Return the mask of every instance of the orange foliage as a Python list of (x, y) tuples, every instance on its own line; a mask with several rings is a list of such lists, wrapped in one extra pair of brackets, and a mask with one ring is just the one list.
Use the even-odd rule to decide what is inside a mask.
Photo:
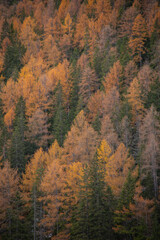
[(117, 87), (118, 90), (120, 86), (120, 79), (122, 75), (122, 67), (119, 60), (118, 61), (114, 63), (113, 67), (111, 68), (109, 73), (106, 75), (104, 83), (103, 84), (106, 92), (107, 94), (112, 87)]
[(123, 143), (121, 143), (114, 154), (111, 156), (106, 164), (106, 181), (110, 186), (115, 196), (117, 196), (119, 195), (126, 180), (130, 171), (133, 167), (134, 165), (134, 161), (132, 157), (129, 157), (129, 153)]
[(95, 153), (96, 147), (98, 143), (98, 136), (96, 132), (93, 129), (87, 122), (85, 118), (84, 113), (82, 110), (77, 116), (74, 121), (64, 143), (64, 162), (69, 165), (70, 163), (75, 162), (80, 162), (85, 163), (91, 160), (93, 157)]
[(102, 92), (98, 90), (95, 94), (91, 96), (88, 102), (87, 106), (89, 111), (88, 116), (88, 118), (89, 122), (93, 122), (98, 114), (98, 116), (102, 116), (102, 106), (103, 94)]
[(139, 113), (139, 116), (142, 116), (144, 109), (142, 98), (142, 94), (139, 82), (137, 78), (134, 78), (129, 87), (127, 93), (128, 91), (127, 96), (129, 104), (130, 103), (132, 108), (132, 112), (134, 120), (134, 122)]
[(141, 62), (142, 58), (142, 53), (143, 55), (146, 51), (145, 46), (144, 46), (146, 41), (147, 33), (146, 24), (144, 19), (140, 13), (135, 19), (132, 29), (132, 32), (131, 36), (129, 40), (129, 47), (131, 48), (132, 52), (132, 56), (133, 56), (135, 61), (137, 62)]

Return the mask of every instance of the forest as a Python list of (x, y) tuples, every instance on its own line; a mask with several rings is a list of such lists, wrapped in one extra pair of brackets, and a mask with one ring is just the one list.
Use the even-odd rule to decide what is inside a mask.
[(160, 1), (155, 0), (14, 0), (0, 0), (0, 240), (133, 240), (160, 240)]

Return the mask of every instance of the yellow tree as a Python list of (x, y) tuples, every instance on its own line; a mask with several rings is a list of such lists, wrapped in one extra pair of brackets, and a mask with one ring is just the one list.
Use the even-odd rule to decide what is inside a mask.
[(111, 155), (112, 151), (107, 141), (103, 139), (100, 144), (99, 148), (97, 150), (97, 154), (98, 160), (102, 163), (103, 163), (107, 164)]
[(54, 142), (48, 150), (48, 152), (46, 154), (46, 160), (47, 166), (53, 162), (55, 160), (59, 160), (59, 162), (61, 162), (62, 154), (62, 149), (59, 145), (56, 139)]
[(146, 51), (145, 44), (147, 37), (147, 32), (145, 20), (140, 13), (135, 19), (132, 29), (132, 33), (130, 38), (129, 41), (129, 46), (132, 51), (132, 55), (135, 61), (136, 62), (141, 63), (143, 55)]
[(26, 53), (23, 60), (25, 64), (26, 63), (29, 61), (31, 55), (33, 54), (35, 57), (39, 51), (40, 46), (40, 42), (39, 41), (38, 36), (35, 32), (34, 30), (36, 26), (34, 19), (29, 16), (30, 17), (26, 17), (21, 27), (20, 38), (20, 39), (24, 45), (27, 49)]
[(74, 162), (78, 162), (86, 163), (92, 159), (95, 153), (96, 148), (98, 143), (98, 136), (96, 132), (93, 129), (87, 122), (85, 118), (84, 113), (82, 110), (77, 116), (74, 121), (64, 143), (64, 154), (63, 159), (64, 157), (64, 162), (69, 165), (70, 163)]
[(58, 15), (61, 20), (64, 19), (65, 16), (67, 11), (67, 8), (69, 4), (69, 0), (62, 0), (58, 10)]
[(121, 143), (113, 155), (111, 156), (106, 164), (106, 182), (108, 183), (112, 190), (115, 195), (115, 196), (119, 196), (119, 195), (121, 192), (123, 186), (127, 179), (129, 173), (132, 169), (134, 166), (134, 160), (133, 158), (129, 156), (129, 152), (126, 148), (123, 143)]
[(72, 87), (72, 83), (70, 77), (71, 70), (69, 64), (69, 63), (67, 59), (64, 59), (63, 62), (58, 64), (58, 66), (57, 66), (51, 70), (50, 74), (50, 78), (51, 76), (53, 82), (57, 84), (60, 83), (62, 87), (64, 99), (65, 107), (66, 105), (66, 110), (69, 111), (69, 99)]

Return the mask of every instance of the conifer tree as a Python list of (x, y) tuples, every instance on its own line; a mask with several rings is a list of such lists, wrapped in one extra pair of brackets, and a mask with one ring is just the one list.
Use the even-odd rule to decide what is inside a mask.
[(112, 224), (112, 208), (113, 200), (111, 191), (109, 187), (105, 183), (105, 179), (104, 162), (103, 162), (95, 156), (94, 158), (84, 170), (84, 176), (81, 185), (79, 196), (79, 201), (77, 205), (76, 215), (73, 218), (72, 230), (71, 235), (71, 239), (90, 239), (94, 240), (113, 239)]
[(21, 96), (17, 104), (15, 112), (15, 118), (13, 124), (13, 131), (11, 140), (10, 153), (9, 160), (10, 158), (11, 166), (14, 168), (18, 169), (19, 172), (23, 172), (25, 169), (26, 160), (25, 157), (25, 148), (26, 144), (25, 135), (26, 128), (25, 109), (25, 103), (22, 97)]
[(131, 48), (132, 52), (132, 56), (133, 56), (135, 61), (141, 64), (142, 62), (143, 56), (146, 52), (145, 41), (146, 43), (147, 37), (147, 32), (145, 20), (140, 13), (135, 19), (132, 29), (132, 33), (130, 38), (129, 41), (129, 47)]

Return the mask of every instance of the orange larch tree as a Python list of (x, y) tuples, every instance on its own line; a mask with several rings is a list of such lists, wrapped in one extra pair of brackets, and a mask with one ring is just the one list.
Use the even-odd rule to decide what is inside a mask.
[(129, 40), (129, 46), (132, 52), (132, 55), (135, 61), (136, 62), (141, 63), (143, 55), (144, 53), (145, 55), (147, 48), (146, 50), (145, 43), (147, 39), (147, 30), (145, 20), (142, 16), (141, 14), (137, 14), (139, 15), (135, 18), (132, 29), (132, 33)]
[(63, 159), (64, 157), (64, 162), (69, 165), (70, 163), (79, 161), (80, 162), (85, 163), (91, 160), (93, 157), (95, 153), (96, 147), (98, 143), (98, 135), (93, 129), (87, 122), (85, 118), (83, 110), (77, 115), (71, 127), (71, 129), (68, 133), (64, 142), (64, 154)]
[(118, 90), (120, 86), (120, 80), (122, 76), (122, 67), (119, 60), (118, 61), (114, 63), (113, 67), (111, 68), (109, 73), (106, 76), (103, 83), (106, 93), (108, 93), (111, 88), (113, 87), (117, 87)]
[(141, 89), (140, 84), (137, 78), (134, 78), (129, 87), (127, 93), (127, 97), (128, 101), (131, 105), (133, 118), (133, 121), (135, 121), (139, 115), (140, 118), (142, 118), (144, 110), (144, 107), (142, 99), (142, 93)]
[(87, 66), (82, 73), (81, 81), (79, 85), (80, 89), (79, 93), (83, 100), (83, 103), (87, 103), (89, 98), (90, 98), (92, 94), (98, 90), (100, 84), (95, 72), (95, 71), (88, 66)]
[(106, 164), (106, 182), (108, 183), (112, 190), (115, 195), (115, 196), (119, 196), (119, 195), (121, 192), (125, 182), (126, 182), (129, 172), (131, 171), (134, 166), (134, 161), (133, 157), (129, 156), (128, 148), (127, 150), (123, 143), (121, 143), (113, 155), (111, 156)]

